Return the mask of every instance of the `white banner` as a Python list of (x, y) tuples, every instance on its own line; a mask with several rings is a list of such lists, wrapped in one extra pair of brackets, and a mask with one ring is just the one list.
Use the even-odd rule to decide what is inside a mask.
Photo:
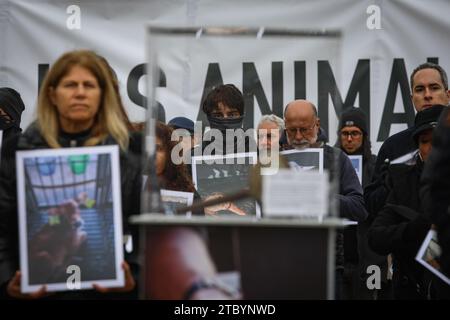
[[(26, 107), (23, 117), (23, 128), (35, 118), (35, 107), (39, 82), (50, 64), (65, 51), (81, 48), (93, 49), (108, 59), (119, 76), (124, 103), (133, 121), (144, 121), (145, 111), (142, 98), (145, 94), (145, 78), (144, 74), (146, 26), (148, 22), (179, 26), (246, 26), (303, 30), (340, 30), (342, 35), (338, 44), (309, 52), (302, 44), (269, 46), (262, 50), (250, 50), (236, 46), (224, 49), (219, 46), (197, 52), (195, 56), (182, 57), (186, 66), (200, 60), (204, 68), (191, 69), (191, 86), (180, 88), (191, 92), (189, 105), (176, 109), (171, 105), (180, 99), (176, 94), (162, 102), (167, 120), (176, 115), (184, 115), (196, 120), (209, 68), (220, 68), (223, 83), (233, 82), (248, 95), (254, 94), (254, 100), (246, 99), (246, 107), (253, 103), (254, 111), (246, 115), (256, 124), (261, 113), (269, 108), (278, 113), (292, 99), (305, 97), (315, 103), (319, 110), (322, 125), (328, 132), (332, 144), (336, 139), (337, 116), (343, 105), (353, 105), (364, 108), (370, 115), (371, 137), (375, 152), (386, 137), (405, 128), (413, 122), (414, 110), (410, 99), (409, 75), (416, 66), (428, 60), (439, 62), (446, 70), (450, 71), (450, 44), (447, 40), (450, 29), (450, 2), (444, 0), (348, 1), (323, 0), (311, 1), (289, 0), (272, 1), (242, 0), (217, 1), (209, 0), (136, 1), (92, 0), (88, 1), (12, 0), (0, 0), (0, 86), (11, 86), (22, 94)], [(179, 83), (181, 71), (176, 68), (165, 68), (165, 89), (159, 90), (161, 95), (170, 93), (169, 89)], [(251, 73), (253, 67), (257, 73), (259, 81), (244, 88), (245, 75)], [(171, 49), (182, 54), (185, 43), (181, 42)], [(340, 53), (336, 55), (328, 48), (338, 48)]]

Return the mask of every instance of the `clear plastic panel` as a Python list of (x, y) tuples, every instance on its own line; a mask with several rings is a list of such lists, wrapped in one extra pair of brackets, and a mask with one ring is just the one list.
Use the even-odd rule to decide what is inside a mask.
[[(341, 32), (333, 30), (300, 30), (235, 27), (179, 27), (151, 25), (147, 28), (148, 92), (145, 149), (145, 178), (142, 207), (144, 213), (186, 214), (266, 217), (307, 216), (312, 200), (325, 201), (313, 216), (338, 216), (342, 187), (341, 171), (345, 160), (333, 146), (336, 140), (337, 121), (340, 110), (332, 103), (340, 99), (338, 91), (326, 88), (333, 88), (333, 83), (339, 83), (341, 71)], [(258, 125), (262, 115), (274, 114), (283, 119), (286, 105), (296, 99), (306, 99), (317, 106), (319, 99), (329, 99), (329, 109), (318, 110), (317, 137), (324, 142), (311, 143), (312, 149), (283, 151), (275, 144), (267, 162), (267, 147), (258, 147), (258, 143), (269, 131), (278, 137), (287, 133), (276, 129), (258, 132)], [(187, 168), (198, 195), (167, 194), (161, 199), (160, 189), (186, 193), (185, 186), (168, 183), (161, 183), (154, 160), (159, 148), (155, 143), (162, 139), (156, 135), (157, 119), (167, 123), (175, 117), (185, 117), (195, 122), (195, 136), (200, 147), (182, 150), (180, 143), (176, 150), (169, 150), (170, 157), (166, 156), (165, 163), (171, 162)], [(206, 142), (213, 135), (216, 143), (223, 131), (213, 130), (202, 108), (202, 101), (215, 86), (232, 83), (243, 93), (244, 105), (244, 119), (237, 135), (242, 138), (241, 143), (223, 134), (224, 143), (217, 143), (216, 149)], [(284, 184), (272, 176), (289, 169), (300, 184), (288, 178)], [(290, 213), (281, 206), (279, 215), (276, 208), (284, 201), (288, 206), (298, 206), (300, 214)], [(194, 204), (205, 204), (182, 211), (193, 200)], [(189, 136), (184, 129), (178, 136)], [(285, 145), (292, 145), (288, 136)], [(294, 129), (307, 130), (304, 125)], [(264, 205), (271, 209), (266, 215)], [(319, 178), (325, 174), (327, 179)]]

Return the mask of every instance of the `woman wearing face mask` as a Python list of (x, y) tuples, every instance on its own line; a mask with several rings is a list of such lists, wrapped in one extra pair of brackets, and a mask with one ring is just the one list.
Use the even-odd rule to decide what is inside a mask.
[[(139, 157), (130, 153), (128, 147), (130, 138), (118, 96), (109, 70), (94, 52), (85, 50), (69, 52), (61, 56), (52, 66), (46, 76), (40, 89), (37, 110), (37, 120), (18, 138), (17, 150), (22, 150), (107, 145), (118, 145), (120, 149), (120, 169), (124, 233), (137, 235), (135, 230), (128, 225), (128, 215), (139, 214), (139, 194), (141, 178)], [(9, 165), (2, 166), (0, 174), (0, 228), (5, 240), (0, 243), (0, 255), (8, 257), (13, 270), (18, 270), (17, 202), (14, 157), (5, 160)], [(135, 298), (137, 294), (133, 272), (137, 271), (137, 261), (133, 255), (125, 255), (127, 262), (122, 264), (125, 274), (125, 286), (121, 288), (106, 288), (95, 286), (96, 291), (72, 292), (51, 295), (52, 297), (75, 298), (102, 298), (106, 297)], [(46, 295), (45, 287), (32, 294), (22, 294), (20, 288), (20, 272), (16, 271), (6, 283), (0, 284), (9, 298), (39, 298)]]
[(415, 165), (395, 164), (389, 167), (386, 185), (389, 191), (387, 203), (383, 209), (379, 212), (368, 232), (369, 244), (374, 251), (382, 255), (393, 254), (393, 290), (395, 299), (425, 299), (431, 295), (429, 276), (425, 270), (415, 259), (420, 246), (431, 226), (430, 218), (423, 210), (419, 194), (421, 174), (425, 163), (431, 150), (432, 136), (433, 130), (436, 125), (441, 112), (447, 107), (440, 105), (436, 105), (417, 113), (415, 120), (415, 129), (413, 137), (419, 150)]

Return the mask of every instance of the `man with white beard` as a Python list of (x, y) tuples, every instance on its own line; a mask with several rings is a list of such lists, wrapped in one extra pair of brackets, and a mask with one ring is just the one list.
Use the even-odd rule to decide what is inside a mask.
[[(359, 221), (363, 221), (367, 218), (367, 213), (364, 207), (362, 188), (354, 169), (349, 159), (340, 149), (332, 147), (326, 144), (319, 134), (320, 130), (320, 120), (318, 116), (317, 109), (312, 103), (306, 100), (296, 100), (291, 102), (286, 106), (284, 116), (287, 141), (287, 145), (285, 149), (323, 148), (324, 154), (324, 169), (329, 171), (330, 179), (330, 184), (339, 186), (336, 193), (339, 209), (339, 216), (353, 220)], [(341, 291), (342, 287), (342, 278), (344, 270), (343, 243), (343, 236), (342, 232), (338, 232), (336, 243), (336, 296), (338, 299), (343, 298)], [(339, 178), (338, 182), (334, 181)]]
[[(320, 126), (320, 120), (317, 113), (317, 108), (310, 102), (306, 100), (296, 100), (291, 102), (286, 106), (284, 115), (285, 121), (285, 129), (287, 140), (287, 145), (284, 149), (324, 148), (324, 169), (329, 171), (331, 182), (338, 174), (339, 182), (339, 187), (338, 196), (340, 212), (340, 216), (353, 220), (359, 221), (363, 221), (367, 218), (367, 213), (364, 207), (362, 192), (362, 188), (354, 169), (348, 157), (340, 149), (327, 145), (322, 139), (319, 134)], [(335, 164), (339, 166), (336, 169)]]

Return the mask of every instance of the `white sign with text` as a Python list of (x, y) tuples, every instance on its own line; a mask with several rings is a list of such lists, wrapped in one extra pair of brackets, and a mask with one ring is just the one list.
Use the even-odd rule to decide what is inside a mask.
[(329, 202), (329, 181), (327, 172), (321, 173), (317, 171), (295, 171), (288, 169), (280, 169), (277, 174), (263, 177), (263, 192), (262, 196), (263, 202), (263, 212), (266, 217), (284, 217), (288, 216), (321, 218), (327, 214)]

